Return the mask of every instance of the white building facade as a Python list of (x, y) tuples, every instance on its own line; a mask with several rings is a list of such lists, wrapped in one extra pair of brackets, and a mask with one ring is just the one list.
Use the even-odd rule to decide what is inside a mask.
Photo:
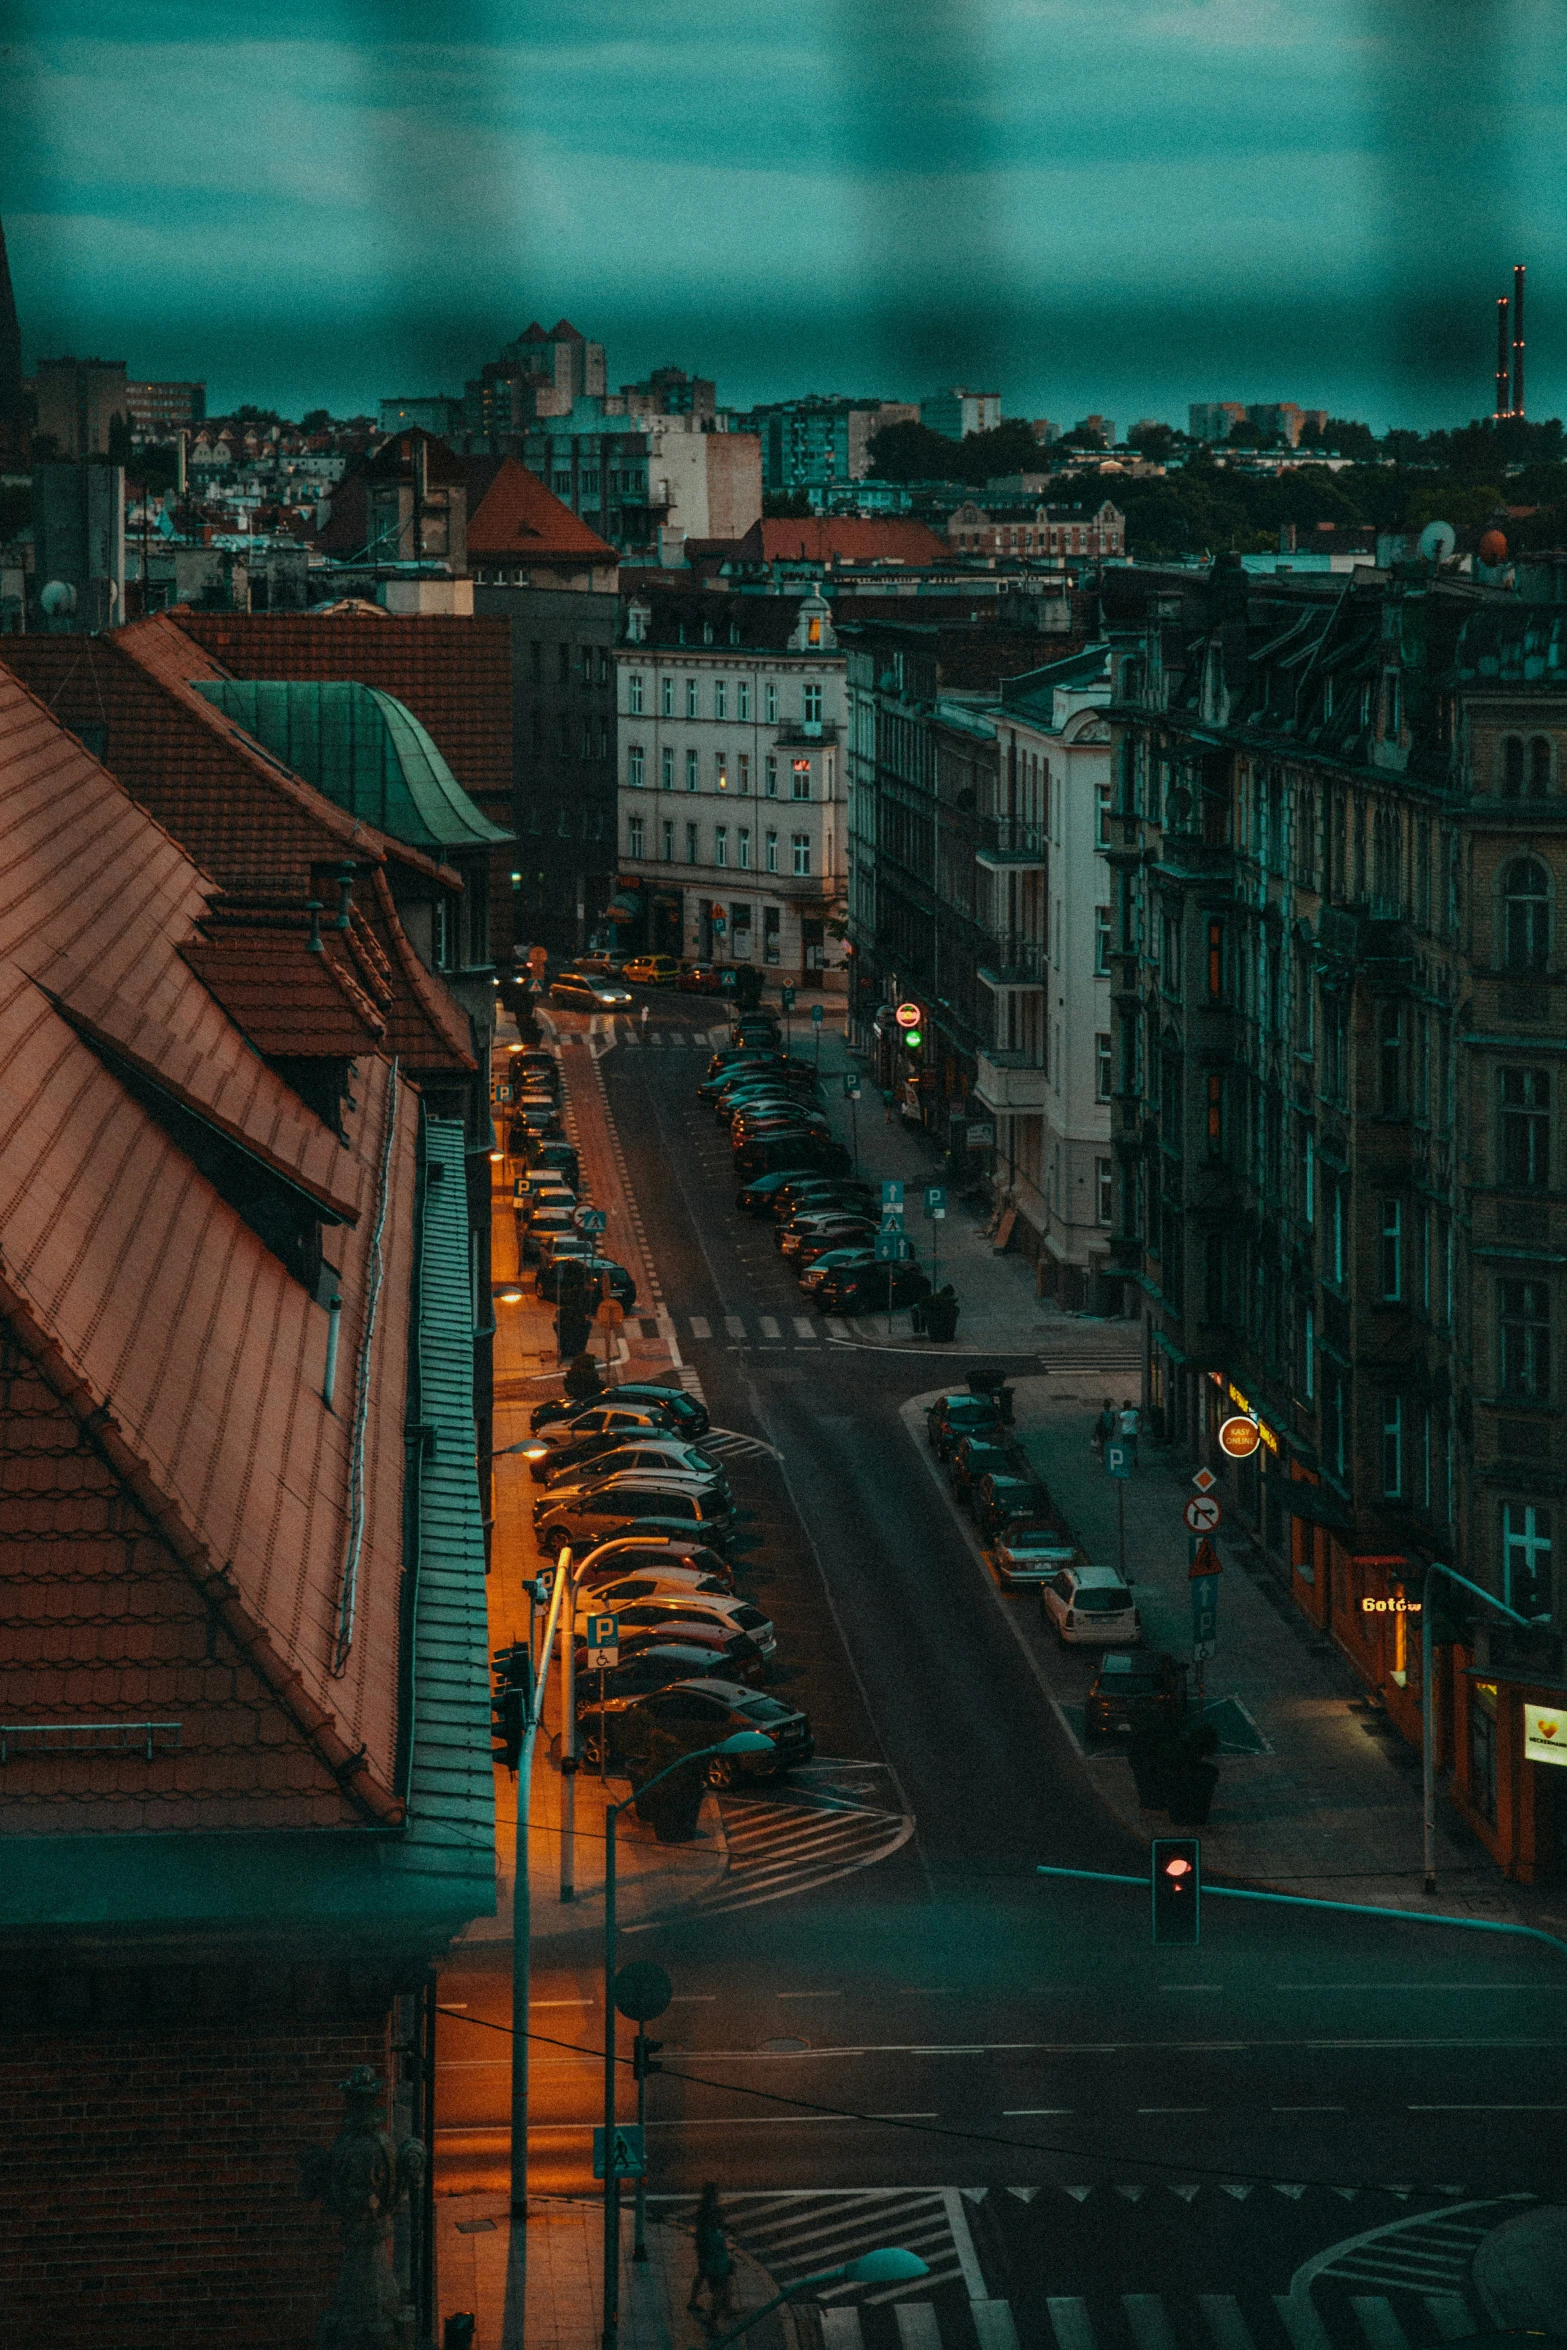
[(1001, 705), (990, 713), (997, 735), (996, 805), (981, 828), (979, 884), (999, 958), (978, 975), (994, 997), (994, 1046), (979, 1053), (975, 1092), (996, 1123), (995, 1171), (1040, 1239), (1043, 1290), (1066, 1305), (1100, 1311), (1112, 1228), (1110, 936), (1111, 876), (1106, 858), (1111, 804), (1111, 743), (1104, 711), (1111, 691), (1110, 650), (1101, 645), (1003, 688)]
[(689, 960), (750, 965), (809, 988), (843, 989), (846, 892), (845, 664), (834, 634), (830, 603), (814, 589), (803, 598), (652, 591), (627, 603), (618, 651), (619, 893), (629, 943)]

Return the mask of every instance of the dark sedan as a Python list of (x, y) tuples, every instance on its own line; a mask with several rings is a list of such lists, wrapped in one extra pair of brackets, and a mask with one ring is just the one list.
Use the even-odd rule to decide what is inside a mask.
[(812, 1163), (828, 1173), (848, 1173), (852, 1163), (847, 1147), (796, 1127), (777, 1134), (748, 1136), (733, 1150), (733, 1172), (740, 1178), (749, 1178), (780, 1168)]
[[(694, 1652), (713, 1663), (733, 1682), (759, 1687), (766, 1679), (766, 1660), (756, 1640), (728, 1625), (706, 1625), (690, 1619), (659, 1628), (621, 1632), (618, 1664), (606, 1671), (612, 1688), (616, 1672), (632, 1670), (643, 1656), (658, 1654), (673, 1646)], [(580, 1689), (590, 1678), (596, 1690), (598, 1671), (586, 1665), (587, 1647), (579, 1642), (575, 1658)]]
[(740, 1188), (736, 1195), (736, 1207), (739, 1212), (759, 1216), (776, 1213), (779, 1200), (790, 1186), (808, 1180), (818, 1180), (810, 1169), (796, 1166), (777, 1170), (760, 1176)]
[(908, 1262), (876, 1263), (860, 1268), (846, 1267), (829, 1275), (814, 1292), (814, 1302), (823, 1313), (847, 1315), (867, 1311), (900, 1310), (922, 1302), (931, 1292), (931, 1282), (916, 1265)]
[(852, 1211), (870, 1213), (878, 1208), (877, 1196), (870, 1185), (858, 1179), (831, 1178), (808, 1174), (779, 1188), (772, 1201), (771, 1212), (777, 1221), (785, 1222), (800, 1214), (836, 1211)]
[(703, 1771), (709, 1785), (727, 1787), (744, 1780), (773, 1778), (809, 1760), (815, 1746), (807, 1716), (769, 1697), (706, 1676), (690, 1677), (644, 1699), (626, 1698), (600, 1709), (590, 1705), (579, 1718), (583, 1758), (596, 1765), (606, 1739), (610, 1764), (647, 1756), (658, 1742), (692, 1754), (719, 1745), (736, 1732), (757, 1729), (772, 1742), (772, 1752), (710, 1757)]
[(1041, 1519), (1050, 1511), (1050, 1497), (1043, 1483), (1025, 1474), (991, 1471), (981, 1477), (975, 1486), (972, 1507), (982, 1540), (993, 1541), (1006, 1526), (1015, 1521)]
[(859, 1215), (827, 1214), (819, 1216), (800, 1217), (781, 1227), (776, 1237), (776, 1243), (785, 1259), (802, 1268), (822, 1255), (841, 1248), (872, 1245), (877, 1228), (875, 1220)]
[(948, 1462), (948, 1476), (955, 1495), (967, 1507), (972, 1507), (975, 1488), (987, 1474), (1012, 1475), (1023, 1465), (1015, 1447), (1009, 1442), (1000, 1439), (998, 1432), (988, 1431), (964, 1435), (954, 1448)]
[(708, 963), (692, 963), (684, 966), (675, 984), (679, 991), (710, 995), (717, 995), (721, 990), (721, 979), (719, 967)]
[[(700, 1400), (679, 1388), (672, 1388), (650, 1382), (622, 1381), (598, 1401), (628, 1407), (647, 1405), (667, 1413), (683, 1433), (702, 1435), (710, 1425), (708, 1410)], [(535, 1405), (529, 1424), (536, 1431), (558, 1420), (572, 1419), (586, 1407), (564, 1396)]]
[(568, 1258), (542, 1265), (536, 1278), (536, 1292), (541, 1298), (557, 1299), (566, 1264), (572, 1268), (569, 1279), (584, 1286), (589, 1296), (595, 1300), (602, 1295), (606, 1284), (609, 1295), (626, 1310), (635, 1306), (637, 1292), (634, 1279), (624, 1267), (602, 1256)]
[(940, 1397), (927, 1410), (927, 1430), (930, 1446), (938, 1459), (946, 1460), (962, 1436), (998, 1426), (1000, 1422), (999, 1408), (992, 1398), (965, 1390)]

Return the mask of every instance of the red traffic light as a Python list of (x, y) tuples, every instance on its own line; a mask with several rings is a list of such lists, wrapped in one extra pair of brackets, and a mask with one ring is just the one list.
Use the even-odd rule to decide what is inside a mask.
[(1178, 1880), (1193, 1873), (1191, 1863), (1183, 1857), (1176, 1856), (1164, 1863), (1164, 1873), (1169, 1879)]
[(1195, 1944), (1199, 1940), (1200, 1880), (1200, 1844), (1197, 1838), (1155, 1838), (1151, 1853), (1152, 1937), (1155, 1944)]

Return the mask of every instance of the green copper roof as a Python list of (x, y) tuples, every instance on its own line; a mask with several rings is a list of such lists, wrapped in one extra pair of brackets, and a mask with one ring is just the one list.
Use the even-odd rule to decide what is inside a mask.
[(387, 693), (351, 681), (243, 680), (192, 680), (198, 690), (273, 755), (341, 807), (402, 843), (433, 854), (499, 844), (512, 838), (487, 820), (458, 782), (426, 729), (405, 705)]

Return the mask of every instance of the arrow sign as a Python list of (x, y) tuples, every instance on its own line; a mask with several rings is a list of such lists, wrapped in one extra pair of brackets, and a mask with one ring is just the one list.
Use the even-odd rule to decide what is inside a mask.
[(1209, 1539), (1204, 1535), (1196, 1544), (1193, 1559), (1189, 1569), (1189, 1577), (1194, 1581), (1207, 1577), (1214, 1577), (1222, 1572), (1222, 1564)]
[(896, 1225), (882, 1227), (875, 1237), (874, 1254), (876, 1262), (893, 1262), (902, 1261), (911, 1253), (910, 1244)]
[(1193, 1533), (1206, 1535), (1216, 1529), (1222, 1521), (1222, 1511), (1219, 1502), (1210, 1496), (1204, 1495), (1192, 1499), (1184, 1506), (1183, 1515), (1186, 1526)]
[(901, 1180), (889, 1179), (883, 1181), (881, 1188), (881, 1200), (884, 1216), (889, 1212), (901, 1214), (904, 1203), (904, 1184)]

